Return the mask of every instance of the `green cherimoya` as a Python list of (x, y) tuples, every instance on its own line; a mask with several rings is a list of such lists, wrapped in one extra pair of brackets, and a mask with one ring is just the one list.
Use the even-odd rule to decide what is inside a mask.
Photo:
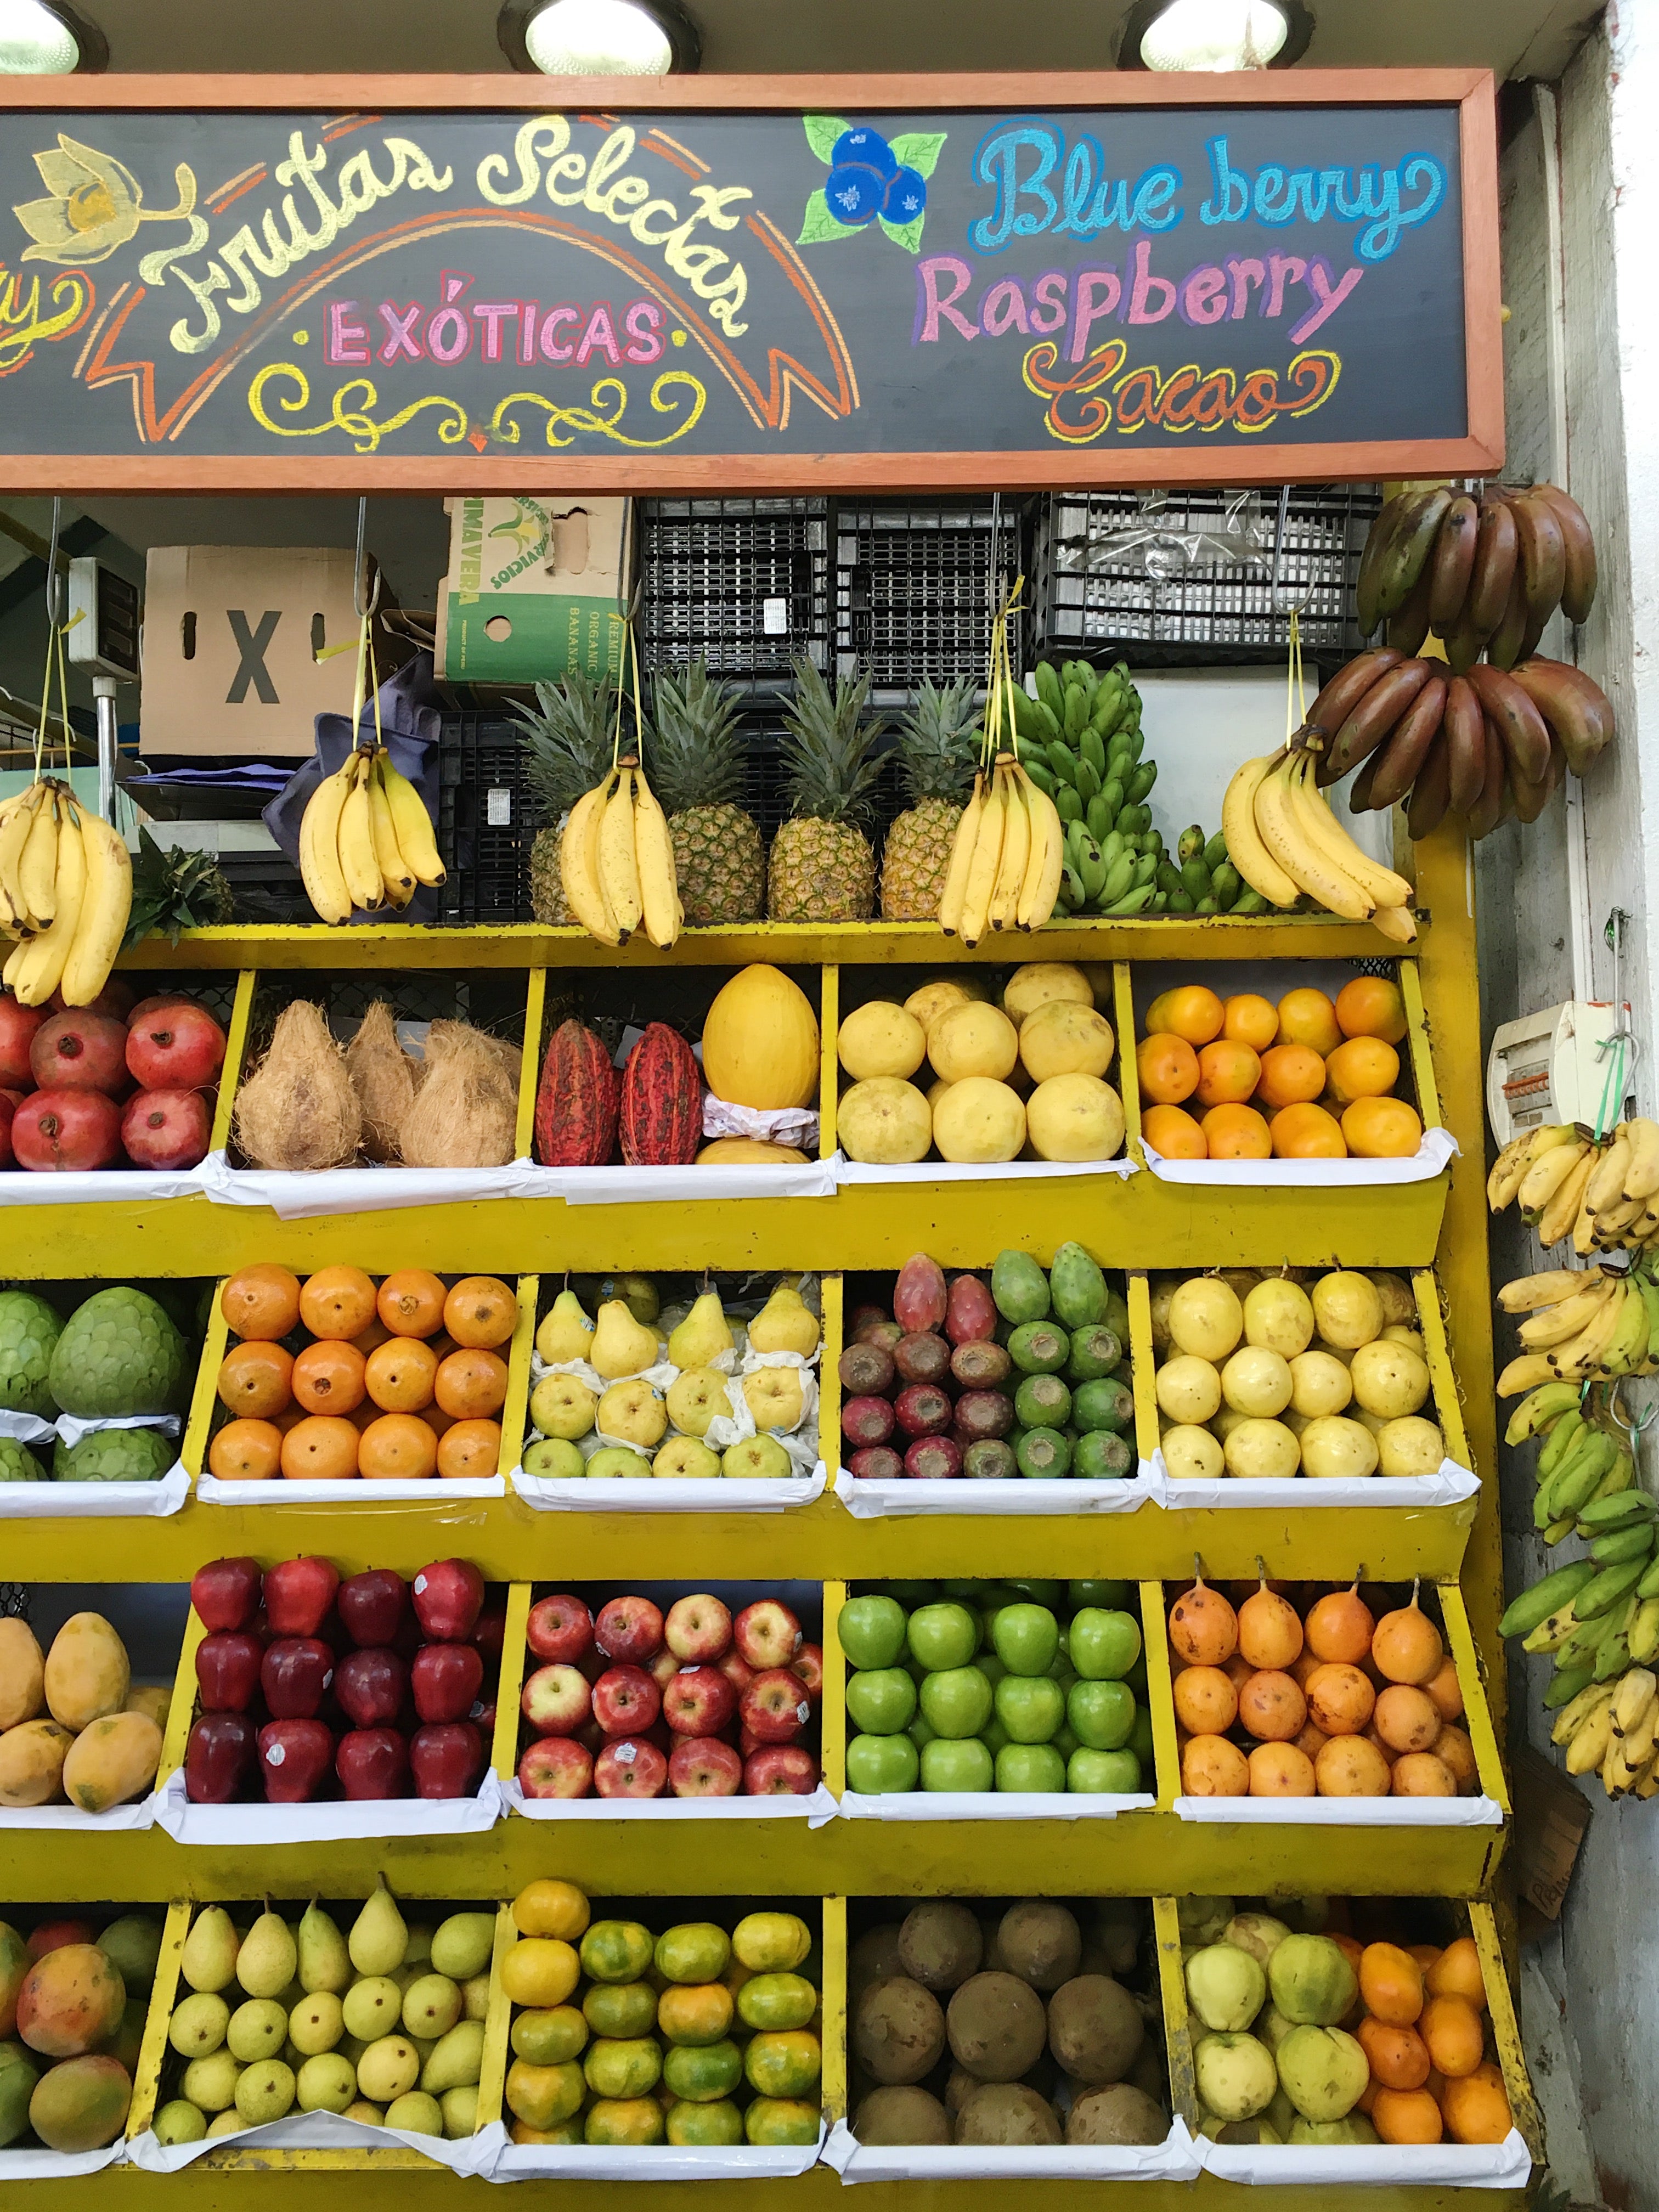
[(136, 1288), (118, 1285), (98, 1292), (81, 1304), (64, 1328), (52, 1355), (49, 1382), (52, 1398), (59, 1410), (84, 1419), (178, 1411), (185, 1376), (186, 1344), (174, 1323), (156, 1300)]
[(59, 1315), (45, 1300), (29, 1291), (15, 1289), (0, 1292), (0, 1408), (50, 1419), (58, 1410), (48, 1385), (52, 1354), (64, 1326)]

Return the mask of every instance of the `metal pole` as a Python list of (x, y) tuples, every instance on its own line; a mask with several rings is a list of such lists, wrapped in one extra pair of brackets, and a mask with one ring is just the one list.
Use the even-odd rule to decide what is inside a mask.
[(112, 813), (118, 740), (115, 678), (100, 675), (92, 679), (96, 713), (98, 760), (98, 790), (97, 810), (105, 821), (113, 823)]

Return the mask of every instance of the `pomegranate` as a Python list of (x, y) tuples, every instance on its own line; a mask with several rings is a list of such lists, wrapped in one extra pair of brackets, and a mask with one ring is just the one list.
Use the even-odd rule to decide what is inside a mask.
[(205, 1010), (191, 1001), (181, 1000), (131, 1021), (125, 1033), (125, 1063), (130, 1073), (143, 1087), (173, 1091), (197, 1090), (213, 1084), (224, 1059), (227, 1042), (223, 1030)]
[(178, 991), (165, 991), (146, 998), (131, 1008), (125, 1017), (129, 1027), (161, 1009), (196, 1004), (187, 994)]
[(48, 1018), (46, 1008), (24, 1007), (9, 993), (0, 994), (0, 1088), (20, 1087), (25, 1093), (34, 1086), (30, 1059), (33, 1039)]
[(140, 1169), (175, 1170), (193, 1166), (205, 1157), (210, 1145), (210, 1124), (208, 1105), (201, 1092), (193, 1090), (149, 1089), (139, 1091), (127, 1103), (120, 1123), (120, 1139), (129, 1158)]
[(113, 1096), (124, 1095), (130, 1085), (125, 1056), (127, 1033), (125, 1024), (111, 1017), (74, 1011), (52, 1016), (36, 1033), (31, 1048), (31, 1065), (35, 1083), (40, 1090), (93, 1090)]
[[(86, 1007), (72, 1011), (98, 1014), (125, 1021), (130, 1018), (134, 1002), (132, 987), (112, 976), (94, 1000)], [(60, 989), (52, 994), (48, 1005), (52, 1012), (69, 1012)]]
[(121, 1109), (102, 1092), (88, 1089), (62, 1088), (37, 1091), (14, 1115), (9, 1135), (19, 1165), (35, 1171), (79, 1171), (108, 1167), (120, 1157)]
[(9, 1093), (0, 1092), (0, 1169), (13, 1167), (15, 1163), (11, 1140), (10, 1131), (15, 1109)]

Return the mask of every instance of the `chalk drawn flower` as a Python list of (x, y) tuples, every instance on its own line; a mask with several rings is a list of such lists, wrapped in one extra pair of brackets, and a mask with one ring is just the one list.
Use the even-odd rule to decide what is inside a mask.
[(919, 252), (927, 202), (927, 185), (945, 142), (945, 133), (903, 133), (889, 139), (870, 125), (820, 114), (807, 114), (802, 118), (809, 148), (830, 169), (823, 185), (809, 196), (797, 245), (810, 245), (851, 236), (874, 225), (906, 252)]
[(20, 257), (63, 265), (88, 265), (103, 261), (136, 235), (142, 222), (188, 218), (195, 205), (196, 181), (190, 167), (181, 163), (174, 173), (179, 203), (172, 210), (149, 210), (142, 206), (142, 189), (131, 172), (118, 160), (60, 133), (57, 147), (36, 153), (33, 158), (48, 197), (14, 205), (14, 214), (33, 241)]

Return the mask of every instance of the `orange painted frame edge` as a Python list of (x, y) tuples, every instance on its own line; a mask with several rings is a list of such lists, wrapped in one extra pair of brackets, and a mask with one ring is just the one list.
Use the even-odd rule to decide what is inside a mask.
[(393, 495), (536, 489), (641, 494), (698, 490), (1022, 489), (1283, 482), (1292, 453), (1298, 482), (1496, 474), (1504, 459), (1495, 84), (1487, 70), (1449, 69), (1183, 75), (1133, 72), (738, 76), (560, 80), (514, 76), (144, 76), (0, 79), (0, 112), (255, 112), (307, 108), (334, 112), (534, 110), (564, 105), (672, 112), (766, 111), (849, 105), (865, 111), (1021, 107), (1458, 105), (1462, 179), (1468, 434), (1461, 439), (1318, 444), (1266, 449), (1152, 448), (1103, 454), (1055, 452), (638, 456), (462, 460), (454, 456), (200, 457), (122, 454), (0, 456), (0, 492), (302, 493), (315, 490), (325, 469), (331, 489)]

